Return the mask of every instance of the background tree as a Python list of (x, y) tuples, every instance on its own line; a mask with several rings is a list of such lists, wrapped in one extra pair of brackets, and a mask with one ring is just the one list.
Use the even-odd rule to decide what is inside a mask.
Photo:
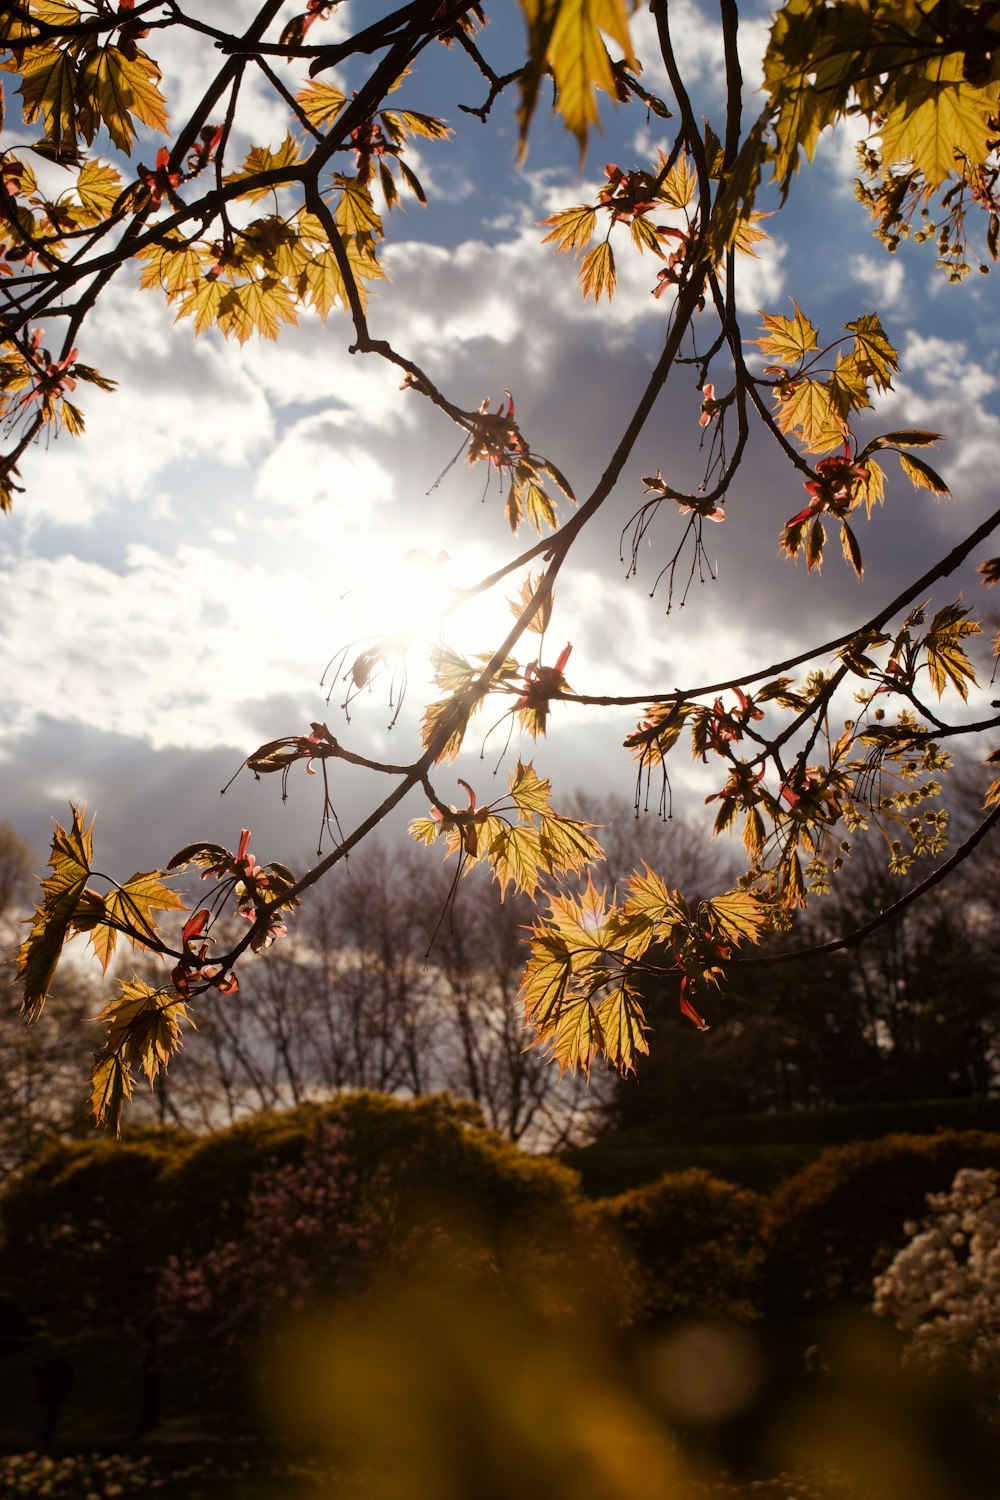
[[(935, 237), (946, 274), (961, 279), (979, 253), (997, 255), (998, 19), (989, 3), (927, 9), (894, 0), (833, 6), (792, 0), (774, 16), (763, 61), (764, 105), (745, 123), (737, 4), (721, 0), (719, 16), (727, 84), (725, 109), (713, 123), (696, 118), (665, 0), (651, 5), (668, 99), (642, 82), (623, 0), (594, 11), (571, 0), (522, 6), (528, 37), (513, 71), (496, 70), (484, 7), (462, 3), (405, 6), (340, 37), (333, 6), (314, 4), (281, 26), (278, 0), (263, 4), (240, 37), (152, 1), (111, 11), (99, 0), (65, 7), (34, 0), (7, 9), (0, 32), (35, 152), (71, 173), (66, 191), (50, 197), (22, 146), (4, 150), (3, 395), (11, 442), (0, 471), (9, 506), (22, 453), (45, 430), (81, 431), (76, 388), (111, 383), (80, 356), (90, 314), (122, 267), (138, 261), (143, 281), (201, 330), (272, 337), (306, 310), (347, 312), (353, 350), (388, 362), (406, 393), (458, 426), (467, 460), (497, 477), (510, 530), (532, 525), (540, 535), (482, 577), (446, 589), (433, 614), (443, 633), (433, 657), (437, 691), (412, 758), (387, 762), (345, 746), (324, 722), (295, 727), (249, 754), (248, 769), (287, 780), (301, 760), (323, 771), (323, 828), (333, 846), (303, 876), (258, 857), (245, 830), (234, 848), (199, 839), (169, 860), (215, 881), (177, 936), (158, 921), (183, 903), (157, 869), (121, 883), (94, 870), (91, 833), (78, 810), (56, 835), (44, 898), (20, 956), (27, 1013), (42, 1009), (65, 938), (84, 930), (106, 966), (120, 934), (164, 957), (169, 976), (155, 986), (135, 977), (106, 1008), (107, 1038), (92, 1080), (96, 1114), (118, 1120), (137, 1069), (153, 1078), (176, 1047), (191, 1004), (207, 991), (234, 993), (238, 958), (285, 935), (286, 912), (416, 790), (432, 809), (411, 826), (418, 842), (444, 841), (461, 868), (488, 865), (500, 887), (529, 895), (602, 859), (591, 828), (554, 810), (549, 783), (519, 758), (502, 793), (482, 804), (468, 781), (454, 806), (440, 768), (458, 753), (475, 715), (501, 714), (521, 743), (544, 734), (550, 713), (580, 704), (639, 711), (625, 744), (637, 761), (641, 796), (652, 780), (669, 804), (668, 758), (682, 736), (713, 773), (716, 831), (741, 830), (747, 864), (739, 886), (693, 903), (657, 873), (635, 872), (614, 895), (554, 890), (536, 927), (520, 996), (529, 1020), (563, 1066), (587, 1069), (598, 1055), (627, 1072), (646, 1049), (643, 986), (650, 977), (672, 981), (683, 1013), (698, 1026), (736, 948), (780, 927), (840, 871), (849, 837), (867, 822), (885, 826), (893, 874), (943, 854), (946, 817), (936, 804), (951, 737), (996, 729), (995, 706), (979, 700), (970, 644), (981, 628), (962, 600), (927, 596), (1000, 525), (1000, 512), (954, 538), (945, 556), (892, 600), (873, 602), (849, 631), (727, 680), (625, 694), (572, 692), (569, 645), (552, 650), (555, 587), (580, 538), (611, 498), (662, 393), (698, 387), (703, 477), (691, 488), (674, 456), (645, 479), (622, 542), (631, 564), (663, 521), (681, 518), (658, 575), (671, 607), (707, 570), (704, 523), (724, 521), (753, 427), (789, 464), (794, 495), (778, 546), (816, 570), (833, 537), (860, 578), (864, 519), (904, 480), (940, 496), (948, 488), (924, 456), (939, 435), (915, 425), (872, 432), (864, 416), (897, 379), (901, 361), (876, 312), (862, 308), (837, 329), (820, 328), (798, 304), (746, 326), (737, 301), (735, 261), (761, 241), (765, 178), (786, 198), (825, 129), (849, 117), (867, 125), (860, 190), (890, 250), (907, 234)], [(583, 149), (603, 91), (664, 127), (664, 150), (638, 167), (609, 165), (597, 194), (548, 216), (549, 244), (576, 257), (584, 297), (612, 299), (623, 254), (647, 254), (662, 345), (634, 411), (623, 413), (600, 480), (577, 498), (563, 468), (521, 431), (513, 398), (467, 406), (379, 330), (366, 298), (381, 276), (386, 224), (403, 191), (425, 196), (413, 169), (414, 145), (447, 136), (440, 118), (406, 107), (406, 82), (440, 43), (486, 93), (481, 106), (457, 105), (486, 126), (505, 91), (515, 89), (522, 150), (550, 73), (558, 115)], [(350, 642), (331, 664), (349, 683), (346, 702), (384, 682), (394, 722), (406, 679), (406, 629)], [(165, 33), (182, 34), (211, 61), (202, 98), (171, 127), (153, 52)], [(504, 637), (464, 656), (444, 643), (458, 605), (503, 586), (515, 588), (514, 620)], [(392, 788), (345, 834), (335, 822), (327, 777), (334, 764), (386, 776)], [(233, 133), (248, 77), (265, 86), (289, 133), (234, 160)], [(1000, 815), (996, 781), (980, 829), (927, 880), (936, 880), (971, 852)], [(152, 163), (128, 164), (140, 125), (167, 135)], [(243, 936), (227, 947), (219, 920), (228, 905), (249, 920)], [(418, 560), (431, 589), (438, 565), (429, 551)], [(981, 568), (987, 584), (1000, 577), (995, 558)]]

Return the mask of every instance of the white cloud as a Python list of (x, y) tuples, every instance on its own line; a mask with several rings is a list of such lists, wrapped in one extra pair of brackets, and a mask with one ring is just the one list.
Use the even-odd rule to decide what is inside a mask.
[(4, 590), (8, 603), (0, 629), (5, 664), (6, 735), (27, 732), (44, 715), (147, 741), (156, 748), (178, 744), (198, 748), (239, 741), (246, 733), (246, 709), (254, 700), (314, 683), (333, 613), (306, 576), (292, 570), (249, 566), (209, 548), (182, 544), (170, 555), (139, 545), (130, 547), (121, 573), (67, 554), (51, 558), (25, 557), (8, 567)]
[(871, 288), (881, 306), (897, 312), (903, 311), (907, 304), (906, 276), (903, 262), (883, 253), (878, 255), (857, 254), (850, 257), (848, 264), (852, 277), (856, 281)]

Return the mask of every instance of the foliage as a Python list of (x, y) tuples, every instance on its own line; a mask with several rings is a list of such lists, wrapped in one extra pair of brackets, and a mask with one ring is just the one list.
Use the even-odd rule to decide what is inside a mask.
[[(327, 1105), (261, 1116), (200, 1139), (172, 1131), (151, 1131), (118, 1145), (102, 1140), (52, 1145), (8, 1183), (0, 1201), (4, 1232), (0, 1264), (5, 1284), (17, 1287), (20, 1307), (38, 1328), (117, 1340), (141, 1332), (168, 1301), (183, 1310), (186, 1292), (201, 1281), (225, 1337), (237, 1340), (225, 1308), (262, 1297), (263, 1268), (250, 1275), (246, 1262), (287, 1260), (287, 1296), (299, 1296), (310, 1279), (321, 1291), (342, 1272), (347, 1251), (367, 1247), (350, 1277), (374, 1276), (453, 1228), (482, 1240), (500, 1268), (529, 1252), (548, 1261), (572, 1235), (578, 1203), (577, 1177), (558, 1163), (529, 1155), (483, 1127), (474, 1107), (439, 1096), (409, 1102), (359, 1091)], [(270, 1196), (299, 1206), (295, 1216), (254, 1215), (254, 1207)], [(172, 1256), (169, 1300), (160, 1273)]]
[[(163, 1175), (184, 1149), (184, 1138), (172, 1132), (153, 1132), (117, 1147), (106, 1140), (53, 1144), (6, 1184), (2, 1198), (3, 1239), (0, 1252), (4, 1283), (17, 1286), (21, 1309), (37, 1328), (66, 1338), (83, 1330), (99, 1338), (119, 1339), (124, 1331), (134, 1337), (154, 1307), (157, 1267), (164, 1250), (184, 1228), (167, 1224), (157, 1208)], [(136, 1204), (146, 1205), (144, 1213), (136, 1213)]]
[(906, 1226), (912, 1237), (874, 1284), (874, 1311), (892, 1319), (898, 1328), (910, 1335), (907, 1351), (909, 1359), (933, 1366), (961, 1360), (980, 1375), (995, 1397), (1000, 1377), (1000, 1174), (996, 1170), (965, 1168), (958, 1172), (948, 1192), (927, 1195), (927, 1211), (921, 1223)]
[(742, 1322), (759, 1315), (760, 1278), (764, 1256), (761, 1225), (764, 1200), (758, 1194), (722, 1181), (696, 1167), (680, 1173), (664, 1175), (655, 1183), (595, 1202), (588, 1212), (594, 1232), (609, 1234), (613, 1245), (618, 1241), (634, 1262), (634, 1277), (628, 1311), (631, 1318), (643, 1322), (656, 1322), (681, 1315)]
[[(876, 311), (863, 307), (838, 330), (820, 330), (807, 307), (764, 311), (762, 327), (745, 328), (736, 301), (734, 264), (765, 236), (757, 197), (770, 177), (784, 198), (826, 129), (850, 117), (866, 122), (861, 193), (890, 249), (918, 222), (917, 239), (936, 234), (947, 274), (963, 276), (981, 223), (987, 258), (997, 258), (998, 21), (991, 2), (930, 9), (895, 0), (787, 1), (774, 15), (763, 61), (765, 103), (756, 120), (743, 124), (736, 3), (720, 0), (728, 88), (724, 118), (696, 120), (664, 0), (651, 6), (670, 98), (658, 98), (642, 79), (623, 0), (521, 0), (527, 36), (518, 66), (503, 77), (491, 65), (486, 3), (392, 11), (344, 38), (316, 0), (281, 26), (276, 0), (263, 4), (241, 38), (148, 3), (110, 8), (100, 0), (25, 0), (0, 21), (0, 46), (31, 145), (12, 135), (0, 158), (2, 216), (0, 406), (11, 445), (0, 463), (0, 505), (13, 503), (21, 454), (43, 432), (84, 430), (77, 389), (115, 384), (80, 357), (89, 315), (118, 271), (131, 264), (195, 331), (272, 338), (305, 314), (346, 313), (357, 353), (388, 361), (409, 394), (459, 427), (468, 460), (496, 478), (512, 532), (529, 521), (542, 538), (440, 604), (442, 628), (459, 601), (513, 583), (515, 620), (506, 637), (468, 658), (442, 644), (436, 658), (437, 690), (412, 759), (388, 764), (349, 750), (323, 722), (273, 738), (246, 757), (253, 774), (322, 771), (322, 826), (334, 847), (303, 875), (251, 855), (246, 829), (234, 849), (206, 839), (122, 883), (93, 870), (92, 831), (79, 808), (55, 835), (41, 902), (19, 958), (27, 1015), (41, 1011), (66, 939), (85, 932), (105, 968), (120, 935), (167, 961), (155, 985), (136, 974), (102, 1012), (107, 1034), (92, 1077), (93, 1112), (117, 1126), (138, 1072), (153, 1083), (177, 1047), (200, 996), (237, 991), (236, 961), (286, 935), (286, 913), (411, 792), (422, 791), (432, 811), (411, 826), (417, 841), (442, 844), (461, 872), (484, 864), (501, 889), (544, 894), (546, 909), (534, 927), (521, 995), (526, 1017), (561, 1069), (588, 1069), (598, 1057), (627, 1074), (647, 1050), (643, 979), (668, 979), (681, 1011), (697, 1028), (737, 949), (779, 928), (840, 870), (857, 829), (881, 827), (894, 875), (944, 851), (946, 816), (937, 805), (947, 737), (996, 728), (995, 712), (974, 720), (925, 701), (979, 690), (969, 646), (981, 626), (960, 598), (927, 603), (928, 591), (994, 531), (998, 514), (964, 537), (930, 573), (839, 638), (728, 681), (623, 696), (575, 693), (566, 675), (571, 647), (545, 649), (556, 580), (579, 536), (610, 499), (661, 392), (694, 377), (707, 456), (703, 484), (688, 493), (657, 468), (622, 538), (633, 564), (656, 519), (679, 516), (681, 537), (660, 571), (669, 606), (705, 568), (704, 522), (724, 522), (753, 424), (776, 445), (807, 491), (778, 537), (783, 552), (819, 569), (832, 530), (849, 566), (861, 577), (863, 522), (897, 485), (882, 456), (895, 453), (906, 484), (944, 496), (948, 486), (924, 456), (939, 435), (913, 425), (871, 435), (864, 416), (900, 375), (900, 356)], [(583, 496), (521, 430), (513, 398), (466, 408), (369, 323), (392, 215), (404, 192), (426, 200), (413, 166), (415, 142), (441, 146), (452, 127), (407, 105), (407, 78), (439, 43), (489, 87), (485, 105), (460, 107), (486, 125), (498, 96), (516, 85), (521, 151), (551, 75), (556, 113), (583, 151), (605, 94), (662, 125), (664, 149), (640, 166), (609, 165), (595, 198), (550, 215), (548, 242), (577, 259), (584, 297), (613, 299), (622, 255), (647, 255), (657, 263), (652, 310), (669, 309), (662, 352), (599, 481)], [(636, 870), (616, 894), (557, 886), (601, 860), (593, 828), (554, 810), (549, 785), (519, 751), (506, 794), (481, 804), (469, 783), (457, 808), (442, 793), (439, 768), (454, 757), (489, 699), (521, 742), (544, 735), (550, 716), (580, 702), (642, 711), (625, 744), (636, 761), (640, 798), (655, 776), (669, 802), (668, 758), (683, 738), (715, 775), (715, 832), (740, 831), (747, 865), (735, 888), (693, 902), (653, 870)], [(181, 33), (212, 79), (189, 117), (171, 121), (154, 52), (165, 31)], [(334, 655), (354, 694), (385, 681), (395, 721), (408, 641), (394, 632)], [(392, 777), (393, 788), (349, 836), (337, 827), (326, 773), (338, 761)], [(232, 142), (244, 82), (262, 82), (286, 125), (239, 157)], [(210, 892), (176, 933), (158, 915), (182, 910), (173, 875), (192, 866)], [(997, 784), (983, 825), (951, 861), (964, 859), (1000, 814)], [(144, 130), (165, 137), (151, 163), (131, 159)], [(228, 906), (248, 922), (233, 944), (221, 920)], [(55, 197), (43, 182), (53, 161), (68, 177)], [(336, 68), (358, 85), (349, 95), (328, 77)], [(841, 699), (853, 688), (856, 702), (845, 722)]]
[(882, 1139), (829, 1148), (815, 1161), (781, 1183), (768, 1200), (764, 1224), (767, 1251), (768, 1305), (777, 1312), (797, 1311), (835, 1301), (869, 1302), (873, 1278), (884, 1270), (908, 1238), (904, 1225), (918, 1217), (927, 1193), (946, 1189), (961, 1166), (994, 1167), (1000, 1164), (1000, 1136), (982, 1131), (944, 1131), (932, 1136), (890, 1135)]
[[(250, 1358), (289, 1314), (356, 1288), (364, 1280), (364, 1268), (372, 1246), (372, 1228), (356, 1201), (356, 1182), (341, 1142), (345, 1132), (334, 1124), (318, 1124), (298, 1163), (257, 1171), (247, 1192), (243, 1229), (238, 1238), (220, 1240), (199, 1258), (170, 1256), (160, 1270), (157, 1303), (166, 1360), (180, 1363), (194, 1386), (228, 1389), (230, 1401)], [(209, 1368), (204, 1365), (206, 1343), (214, 1353)]]

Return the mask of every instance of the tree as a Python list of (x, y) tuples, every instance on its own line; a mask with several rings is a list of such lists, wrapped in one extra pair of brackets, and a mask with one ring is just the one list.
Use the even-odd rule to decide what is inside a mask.
[[(468, 461), (496, 479), (511, 532), (538, 531), (484, 577), (435, 592), (439, 562), (429, 549), (413, 559), (441, 630), (420, 748), (392, 763), (357, 752), (319, 721), (276, 736), (246, 757), (250, 772), (289, 780), (300, 762), (324, 774), (326, 852), (302, 876), (252, 855), (246, 830), (234, 850), (206, 838), (175, 853), (168, 872), (194, 868), (214, 884), (177, 936), (159, 922), (183, 902), (158, 869), (122, 883), (93, 871), (91, 831), (78, 808), (53, 841), (50, 877), (20, 964), (28, 1015), (42, 1009), (65, 938), (84, 930), (105, 966), (120, 934), (167, 959), (163, 983), (128, 980), (103, 1014), (108, 1033), (93, 1076), (94, 1111), (117, 1122), (137, 1068), (153, 1079), (176, 1047), (191, 1004), (208, 991), (232, 994), (240, 955), (280, 938), (296, 901), (375, 830), (411, 792), (423, 792), (432, 810), (410, 826), (419, 843), (443, 843), (460, 871), (486, 864), (501, 888), (543, 898), (520, 994), (527, 1018), (564, 1068), (588, 1068), (598, 1055), (626, 1072), (647, 1049), (640, 978), (658, 975), (677, 987), (680, 1009), (697, 1027), (737, 948), (781, 927), (840, 871), (852, 833), (871, 822), (884, 829), (892, 872), (944, 852), (946, 816), (936, 802), (952, 736), (987, 733), (1000, 723), (992, 706), (965, 712), (978, 687), (968, 648), (980, 628), (968, 604), (927, 596), (1000, 525), (996, 511), (892, 601), (872, 601), (849, 631), (724, 681), (622, 694), (575, 694), (567, 678), (571, 648), (550, 649), (557, 581), (616, 488), (661, 395), (697, 386), (703, 475), (692, 488), (674, 455), (651, 475), (622, 537), (631, 566), (659, 524), (680, 518), (659, 574), (670, 607), (711, 570), (704, 527), (723, 520), (754, 431), (774, 444), (802, 492), (777, 540), (783, 552), (818, 570), (832, 535), (860, 578), (864, 520), (902, 480), (939, 496), (948, 490), (925, 456), (939, 436), (914, 424), (873, 432), (864, 416), (897, 379), (901, 361), (876, 312), (862, 308), (839, 329), (819, 328), (797, 303), (747, 327), (736, 298), (736, 262), (765, 236), (763, 202), (780, 212), (825, 130), (850, 117), (866, 128), (859, 190), (887, 247), (932, 237), (950, 279), (998, 252), (999, 18), (987, 1), (956, 6), (790, 0), (774, 16), (763, 61), (764, 108), (745, 123), (736, 0), (719, 0), (727, 89), (725, 114), (704, 125), (696, 118), (666, 0), (653, 0), (656, 42), (669, 87), (663, 100), (643, 82), (624, 1), (522, 0), (528, 36), (513, 70), (497, 71), (485, 5), (417, 0), (343, 35), (334, 5), (314, 0), (289, 20), (268, 0), (238, 36), (156, 0), (28, 0), (6, 8), (0, 35), (33, 143), (3, 152), (3, 401), (11, 442), (2, 464), (4, 504), (13, 503), (20, 456), (42, 432), (83, 428), (76, 389), (113, 383), (80, 356), (89, 317), (122, 267), (137, 264), (144, 284), (202, 331), (271, 337), (304, 313), (347, 312), (352, 350), (390, 365), (411, 400), (457, 426)], [(449, 49), (461, 129), (487, 127), (514, 91), (522, 152), (551, 78), (556, 113), (584, 151), (602, 92), (662, 127), (665, 150), (638, 167), (609, 166), (597, 194), (548, 216), (546, 244), (575, 258), (583, 297), (613, 299), (623, 256), (647, 255), (662, 346), (635, 410), (623, 416), (600, 480), (577, 498), (565, 473), (520, 427), (513, 398), (466, 408), (379, 328), (376, 292), (389, 216), (405, 192), (423, 199), (413, 148), (448, 136), (441, 119), (407, 106), (408, 83), (439, 43)], [(466, 780), (460, 806), (448, 802), (441, 774), (489, 703), (522, 743), (544, 734), (550, 714), (581, 704), (640, 710), (625, 745), (637, 763), (640, 801), (657, 785), (669, 806), (668, 757), (683, 737), (715, 775), (715, 831), (741, 830), (747, 870), (734, 889), (692, 903), (656, 871), (637, 870), (614, 895), (557, 886), (602, 857), (593, 827), (554, 811), (550, 786), (522, 756), (510, 769), (508, 791), (484, 804)], [(406, 680), (406, 628), (348, 644), (332, 666), (349, 681), (347, 702), (382, 681), (395, 719)], [(177, 33), (202, 52), (208, 83), (199, 103), (171, 126), (153, 52)], [(449, 620), (462, 602), (507, 585), (516, 591), (507, 635), (466, 656), (446, 644)], [(326, 776), (350, 766), (387, 778), (391, 790), (347, 833), (336, 824)], [(233, 132), (248, 79), (265, 86), (289, 131), (236, 158)], [(922, 883), (934, 883), (972, 852), (1000, 815), (1000, 781), (992, 783), (980, 827)], [(67, 190), (52, 197), (31, 166), (38, 154), (69, 172)], [(226, 906), (248, 919), (241, 939), (211, 946)], [(140, 125), (165, 136), (154, 160), (130, 164)], [(464, 104), (470, 76), (484, 91), (481, 105)], [(980, 568), (986, 584), (1000, 579), (1000, 558)], [(957, 710), (927, 702), (948, 692), (962, 699)]]
[(238, 1013), (223, 998), (208, 998), (187, 1049), (221, 1085), (230, 1122), (251, 1109), (271, 1109), (354, 1089), (417, 1095), (445, 1090), (479, 1105), (488, 1126), (515, 1141), (529, 1138), (550, 1148), (582, 1134), (594, 1100), (577, 1079), (560, 1076), (549, 1058), (531, 1046), (516, 1001), (532, 908), (520, 897), (499, 906), (481, 870), (465, 883), (457, 913), (449, 911), (449, 879), (444, 871), (428, 871), (417, 850), (391, 851), (379, 845), (361, 855), (338, 890), (322, 890), (306, 908), (290, 942), (271, 950), (243, 972)]

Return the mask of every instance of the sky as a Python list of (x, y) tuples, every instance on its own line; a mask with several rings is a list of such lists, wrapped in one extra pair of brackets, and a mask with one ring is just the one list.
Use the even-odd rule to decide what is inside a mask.
[[(213, 331), (197, 340), (161, 299), (124, 272), (102, 297), (81, 338), (80, 357), (120, 383), (115, 394), (84, 393), (87, 435), (39, 444), (21, 464), (25, 492), (0, 525), (0, 813), (43, 859), (54, 816), (64, 823), (71, 799), (97, 813), (96, 864), (117, 877), (163, 865), (178, 847), (202, 837), (235, 847), (242, 827), (253, 829), (255, 854), (303, 865), (318, 837), (319, 785), (294, 768), (285, 805), (276, 778), (230, 777), (260, 743), (323, 719), (352, 749), (398, 761), (413, 758), (417, 715), (429, 693), (421, 660), (411, 660), (408, 699), (394, 729), (382, 690), (360, 694), (345, 725), (342, 682), (319, 686), (327, 661), (399, 610), (401, 561), (410, 548), (449, 553), (442, 577), (459, 586), (515, 555), (497, 482), (453, 459), (460, 435), (376, 358), (350, 355), (351, 324), (337, 312), (240, 349)], [(781, 526), (803, 503), (800, 480), (774, 451), (754, 442), (730, 498), (726, 522), (708, 538), (717, 580), (693, 588), (682, 611), (650, 591), (680, 522), (659, 525), (633, 579), (619, 562), (620, 532), (642, 498), (641, 476), (660, 468), (675, 483), (697, 485), (702, 458), (695, 373), (672, 380), (605, 511), (576, 547), (558, 586), (548, 649), (574, 644), (566, 676), (578, 693), (660, 692), (750, 671), (867, 618), (995, 506), (1000, 411), (995, 273), (952, 288), (936, 270), (931, 246), (884, 252), (851, 188), (854, 140), (845, 130), (822, 144), (753, 259), (740, 262), (739, 301), (749, 339), (758, 336), (756, 309), (789, 313), (793, 296), (825, 335), (876, 307), (902, 356), (902, 376), (871, 418), (880, 428), (926, 426), (948, 435), (934, 459), (954, 493), (945, 503), (891, 475), (889, 504), (863, 528), (864, 583), (833, 555), (819, 577), (777, 554)], [(667, 139), (657, 121), (608, 103), (581, 170), (574, 141), (540, 108), (525, 165), (517, 167), (513, 98), (501, 97), (487, 125), (456, 108), (483, 102), (484, 86), (460, 51), (438, 48), (400, 87), (398, 104), (441, 114), (456, 130), (449, 142), (421, 142), (415, 159), (431, 208), (410, 201), (388, 219), (385, 281), (374, 286), (370, 311), (373, 336), (388, 336), (465, 408), (512, 393), (523, 434), (586, 495), (601, 473), (662, 344), (667, 310), (652, 298), (655, 263), (623, 254), (615, 302), (583, 303), (570, 259), (540, 248), (545, 215), (593, 196), (607, 162), (644, 166)], [(483, 802), (505, 789), (505, 765), (519, 752), (555, 781), (557, 803), (576, 790), (632, 795), (635, 774), (620, 743), (635, 722), (628, 712), (566, 708), (554, 714), (547, 740), (515, 744), (494, 781), (506, 728), (483, 741), (474, 729), (460, 762), (437, 777), (444, 795), (461, 799), (453, 778), (465, 776)], [(681, 0), (670, 8), (696, 112), (719, 117), (721, 53), (712, 11)], [(181, 120), (217, 60), (184, 40), (154, 36), (145, 44), (164, 70), (164, 94)], [(506, 589), (456, 624), (448, 640), (462, 651), (490, 650), (510, 621)], [(237, 125), (242, 142), (278, 146), (288, 126), (282, 109), (254, 84)], [(374, 776), (337, 770), (333, 802), (349, 830), (387, 790)], [(763, 9), (741, 25), (748, 118), (753, 114), (768, 20)], [(483, 42), (499, 70), (514, 63), (521, 23), (513, 4), (501, 4)], [(705, 779), (681, 750), (673, 779), (675, 812), (704, 820)], [(347, 34), (372, 8), (344, 0), (323, 35)], [(639, 59), (652, 55), (652, 21), (639, 11), (633, 25)], [(145, 131), (134, 158), (151, 164), (160, 139)], [(222, 10), (235, 29), (255, 6), (232, 0)], [(973, 565), (938, 601), (975, 590)], [(418, 795), (405, 804), (401, 820), (427, 811)], [(188, 7), (219, 20), (218, 5)]]

